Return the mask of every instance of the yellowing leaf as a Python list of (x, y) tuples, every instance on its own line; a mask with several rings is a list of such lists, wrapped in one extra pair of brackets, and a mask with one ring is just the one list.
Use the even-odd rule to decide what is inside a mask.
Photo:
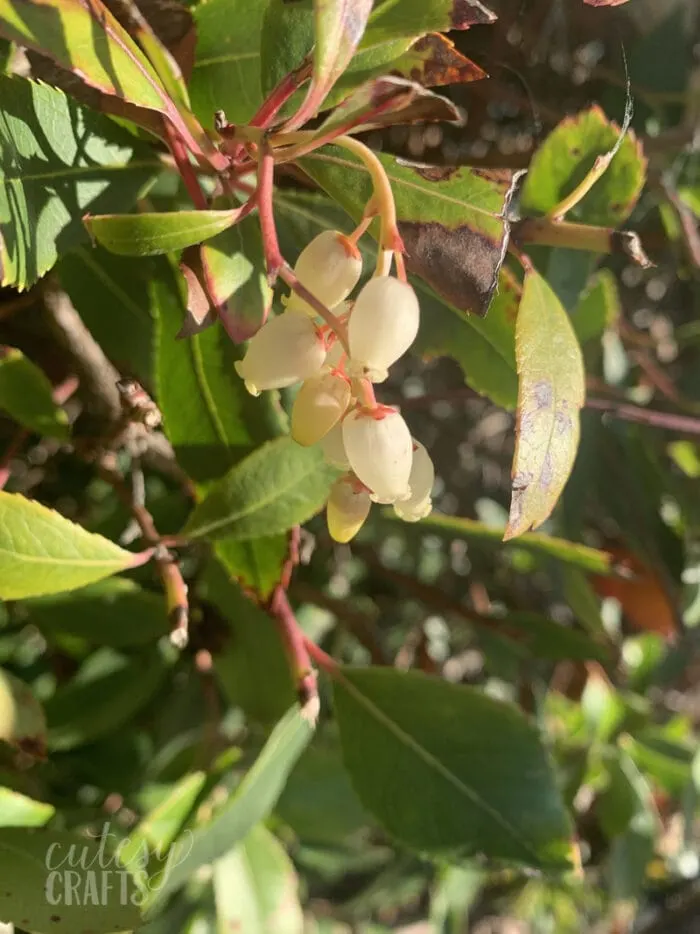
[(516, 356), (519, 378), (518, 411), (510, 513), (504, 540), (508, 540), (538, 526), (548, 518), (570, 474), (577, 450), (580, 432), (579, 415), (585, 396), (585, 377), (580, 347), (566, 312), (548, 283), (532, 268), (526, 274), (516, 325)]
[(74, 589), (143, 563), (145, 556), (126, 551), (100, 535), (92, 534), (53, 511), (20, 495), (0, 492), (0, 599), (11, 600), (62, 592)]

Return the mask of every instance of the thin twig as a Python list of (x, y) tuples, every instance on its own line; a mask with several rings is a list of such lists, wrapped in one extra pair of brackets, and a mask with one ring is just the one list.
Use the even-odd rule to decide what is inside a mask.
[(663, 412), (616, 401), (597, 398), (588, 398), (585, 407), (605, 412), (611, 416), (618, 419), (647, 425), (694, 437), (700, 436), (700, 418), (680, 414)]

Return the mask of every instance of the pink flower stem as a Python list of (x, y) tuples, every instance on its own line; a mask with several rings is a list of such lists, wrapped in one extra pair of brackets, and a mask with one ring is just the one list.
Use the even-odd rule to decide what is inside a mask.
[(343, 322), (308, 290), (299, 281), (294, 272), (288, 264), (284, 263), (279, 270), (279, 275), (289, 286), (295, 292), (306, 302), (310, 305), (331, 329), (335, 333), (345, 352), (349, 356), (349, 347), (347, 329)]

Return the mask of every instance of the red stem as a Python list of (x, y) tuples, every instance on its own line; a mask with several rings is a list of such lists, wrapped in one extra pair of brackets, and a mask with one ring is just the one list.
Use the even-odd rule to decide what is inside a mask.
[(269, 127), (272, 121), (282, 107), (308, 78), (311, 72), (311, 63), (306, 63), (297, 69), (285, 76), (273, 90), (250, 121), (248, 125), (265, 129)]
[(263, 141), (260, 147), (258, 166), (258, 182), (257, 197), (261, 231), (269, 281), (274, 282), (285, 263), (280, 250), (274, 218), (273, 201), (274, 166), (274, 155), (267, 142)]
[(206, 210), (208, 206), (206, 198), (199, 184), (195, 170), (189, 159), (187, 150), (181, 138), (167, 119), (164, 124), (167, 142), (186, 188), (196, 208), (200, 210)]

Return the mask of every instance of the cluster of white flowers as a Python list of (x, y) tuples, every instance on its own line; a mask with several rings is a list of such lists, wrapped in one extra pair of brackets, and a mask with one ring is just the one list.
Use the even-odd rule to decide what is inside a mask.
[(336, 541), (347, 542), (358, 532), (370, 512), (371, 502), (393, 504), (396, 514), (406, 521), (418, 521), (430, 512), (435, 469), (425, 448), (412, 437), (403, 418), (396, 409), (376, 402), (371, 384), (385, 381), (390, 366), (409, 349), (419, 331), (419, 305), (413, 289), (405, 282), (390, 276), (375, 276), (361, 290), (354, 301), (346, 300), (360, 279), (362, 264), (358, 248), (338, 231), (326, 231), (315, 238), (302, 252), (294, 269), (297, 279), (317, 300), (330, 309), (347, 333), (347, 354), (333, 329), (318, 319), (314, 308), (293, 292), (288, 299), (284, 313), (269, 320), (249, 342), (244, 359), (235, 365), (250, 392), (257, 395), (261, 390), (283, 388), (303, 380), (294, 403), (291, 421), (291, 435), (300, 445), (320, 444), (328, 462), (348, 472), (333, 485), (326, 508), (329, 532)]

